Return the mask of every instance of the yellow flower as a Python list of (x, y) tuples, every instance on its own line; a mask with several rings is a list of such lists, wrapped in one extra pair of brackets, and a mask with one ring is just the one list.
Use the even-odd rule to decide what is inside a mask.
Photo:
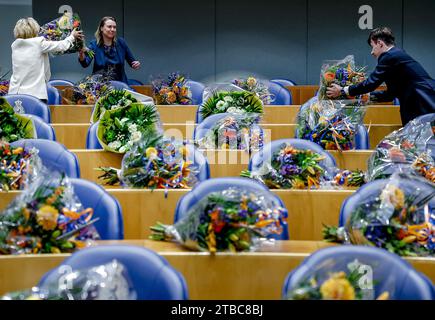
[(47, 206), (42, 206), (37, 212), (37, 220), (38, 224), (42, 226), (43, 229), (48, 231), (51, 230), (55, 229), (57, 225), (58, 213), (58, 212), (54, 207), (46, 205)]
[(346, 275), (343, 271), (338, 273), (332, 274), (331, 278), (324, 282), (321, 287), (320, 291), (324, 300), (355, 300), (355, 291), (350, 282), (346, 279)]
[(257, 84), (257, 80), (253, 77), (248, 77), (246, 82), (248, 86), (253, 87)]
[(395, 186), (391, 185), (388, 186), (388, 187), (384, 189), (380, 197), (381, 201), (386, 201), (391, 203), (397, 211), (398, 210), (404, 208), (405, 204), (405, 196), (402, 190)]
[(149, 160), (152, 157), (156, 157), (158, 153), (156, 149), (154, 147), (150, 147), (146, 149), (145, 154), (146, 152), (146, 156)]

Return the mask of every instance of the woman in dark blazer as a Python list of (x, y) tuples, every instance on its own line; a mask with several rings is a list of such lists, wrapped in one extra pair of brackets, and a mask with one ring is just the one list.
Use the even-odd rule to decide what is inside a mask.
[(93, 73), (103, 70), (105, 71), (112, 70), (113, 72), (113, 80), (121, 81), (127, 84), (127, 77), (125, 73), (124, 63), (126, 60), (132, 68), (136, 70), (140, 68), (140, 62), (136, 60), (127, 45), (125, 40), (116, 36), (116, 19), (113, 17), (103, 17), (100, 22), (97, 30), (95, 34), (96, 39), (90, 42), (88, 49), (92, 51), (93, 55), (83, 50), (79, 52), (79, 63), (85, 68), (89, 66), (94, 59)]

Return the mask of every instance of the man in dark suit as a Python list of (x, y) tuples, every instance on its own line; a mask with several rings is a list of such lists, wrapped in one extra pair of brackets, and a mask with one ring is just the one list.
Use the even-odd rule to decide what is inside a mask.
[[(395, 47), (395, 39), (390, 29), (386, 27), (374, 29), (370, 34), (368, 42), (372, 49), (371, 54), (378, 59), (378, 63), (374, 72), (363, 82), (358, 84), (343, 88), (338, 85), (334, 84), (326, 91), (329, 98), (336, 98), (340, 96), (355, 96), (371, 92), (371, 100), (378, 102), (385, 102), (394, 100), (394, 98), (398, 98), (400, 102), (400, 112), (403, 125), (422, 114), (435, 113), (435, 82), (424, 69), (423, 67), (404, 51)], [(384, 81), (387, 87), (386, 91), (375, 91)]]

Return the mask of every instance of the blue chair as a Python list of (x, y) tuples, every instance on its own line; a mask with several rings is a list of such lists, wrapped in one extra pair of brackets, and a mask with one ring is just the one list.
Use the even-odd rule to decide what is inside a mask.
[(272, 100), (271, 105), (291, 105), (292, 103), (292, 97), (291, 92), (281, 85), (273, 82), (269, 82), (268, 85), (268, 89), (270, 93), (271, 95), (272, 93)]
[(282, 85), (281, 86), (287, 87), (285, 86), (294, 86), (298, 85), (293, 81), (288, 79), (273, 79), (269, 81)]
[(393, 102), (394, 105), (400, 105), (400, 102), (398, 98), (395, 98)]
[(57, 142), (48, 140), (38, 139), (23, 139), (12, 143), (11, 145), (15, 147), (31, 148), (35, 148), (40, 151), (38, 154), (42, 161), (43, 165), (49, 169), (65, 173), (68, 177), (73, 178), (80, 178), (80, 169), (79, 165), (78, 160), (75, 154), (71, 152), (61, 144)]
[[(208, 162), (206, 157), (191, 144), (187, 144), (188, 152), (189, 150), (188, 160), (192, 162), (198, 169), (197, 179), (200, 181), (208, 180), (210, 176), (210, 171)], [(97, 138), (98, 124), (100, 122), (96, 122), (91, 124), (88, 130), (86, 144), (86, 149), (103, 149)]]
[(32, 120), (34, 127), (36, 131), (36, 138), (39, 139), (44, 139), (49, 140), (56, 141), (56, 138), (54, 130), (52, 126), (44, 121), (44, 120), (37, 116), (28, 114), (24, 114), (22, 115), (29, 118)]
[[(252, 179), (237, 177), (227, 177), (225, 178), (215, 178), (204, 181), (194, 187), (191, 191), (180, 198), (175, 209), (174, 222), (175, 223), (187, 215), (190, 209), (198, 202), (210, 193), (222, 191), (231, 187), (252, 192), (265, 192), (269, 194), (271, 198), (276, 200), (281, 207), (285, 208), (285, 206), (281, 199), (275, 194), (270, 191), (266, 186)], [(289, 240), (289, 235), (287, 222), (282, 221), (284, 229), (282, 234), (274, 238), (278, 240)]]
[(47, 104), (50, 105), (60, 105), (61, 103), (61, 96), (58, 90), (59, 89), (57, 89), (49, 84), (47, 84), (47, 89), (48, 99)]
[(192, 95), (192, 104), (197, 105), (198, 105), (202, 104), (203, 100), (203, 94), (205, 87), (202, 83), (191, 80), (187, 80), (186, 82), (186, 86), (189, 88)]
[(90, 181), (76, 178), (69, 179), (74, 187), (74, 191), (84, 208), (92, 207), (94, 211), (93, 218), (99, 218), (99, 220), (94, 224), (102, 240), (120, 240), (124, 239), (122, 211), (118, 200), (111, 195), (102, 187)]
[(103, 265), (111, 262), (115, 259), (125, 266), (128, 276), (135, 291), (136, 291), (138, 300), (188, 300), (188, 294), (187, 286), (183, 276), (169, 264), (167, 260), (153, 251), (139, 246), (115, 245), (101, 245), (80, 250), (76, 252), (70, 257), (63, 261), (61, 265), (45, 274), (39, 283), (39, 287), (50, 286), (51, 283), (58, 281), (60, 266), (69, 266), (74, 270), (78, 270)]
[(263, 162), (269, 161), (274, 153), (279, 150), (281, 145), (287, 143), (298, 149), (307, 150), (311, 150), (326, 157), (319, 163), (326, 168), (336, 167), (336, 162), (333, 156), (318, 145), (310, 141), (301, 139), (279, 139), (271, 142), (263, 147), (258, 153), (254, 154), (250, 160), (249, 167), (249, 171), (255, 171), (259, 170), (262, 166)]
[[(339, 222), (340, 227), (344, 227), (351, 216), (352, 212), (354, 212), (359, 203), (360, 205), (363, 200), (373, 198), (378, 196), (384, 188), (389, 181), (389, 179), (378, 179), (370, 182), (364, 185), (360, 188), (354, 194), (347, 198), (345, 200), (342, 204), (340, 211)], [(420, 189), (422, 194), (435, 194), (435, 189), (432, 184), (423, 180), (411, 179), (400, 179), (399, 185), (402, 190), (412, 193), (418, 188)], [(431, 208), (435, 208), (435, 197), (433, 197), (429, 204)]]
[(119, 81), (111, 80), (113, 81), (110, 81), (111, 86), (116, 89), (119, 90), (123, 89), (135, 91), (130, 86), (123, 82)]
[(51, 121), (51, 115), (49, 107), (45, 103), (33, 96), (24, 94), (13, 94), (11, 95), (5, 95), (4, 98), (8, 101), (11, 106), (14, 106), (17, 101), (21, 101), (23, 107), (26, 114), (32, 114), (38, 116), (44, 120), (45, 122), (50, 123)]
[(134, 79), (128, 79), (128, 81), (127, 81), (129, 86), (134, 85), (144, 85), (141, 81)]
[(53, 79), (49, 81), (48, 80), (48, 84), (50, 84), (52, 86), (74, 86), (74, 83), (70, 81), (61, 79)]
[[(331, 272), (348, 271), (347, 265), (357, 260), (364, 265), (370, 266), (373, 271), (374, 293), (377, 298), (383, 291), (389, 291), (391, 285), (394, 285), (394, 291), (390, 292), (390, 299), (395, 300), (431, 300), (435, 299), (435, 295), (433, 286), (428, 278), (424, 275), (418, 272), (406, 261), (398, 256), (387, 251), (375, 247), (359, 246), (336, 246), (319, 250), (314, 253), (304, 260), (297, 268), (290, 272), (285, 280), (282, 293), (283, 299), (287, 299), (287, 293), (292, 290), (296, 289), (303, 281), (312, 276), (313, 270), (318, 270), (322, 265), (326, 277)], [(317, 281), (324, 281), (323, 278)]]

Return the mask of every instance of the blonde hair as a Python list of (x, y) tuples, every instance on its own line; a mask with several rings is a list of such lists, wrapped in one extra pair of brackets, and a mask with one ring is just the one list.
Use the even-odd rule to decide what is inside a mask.
[[(97, 45), (103, 45), (103, 38), (101, 29), (109, 19), (117, 23), (115, 18), (110, 16), (104, 16), (100, 21), (97, 29), (95, 33), (95, 37), (96, 39)], [(115, 34), (113, 41), (115, 43), (117, 39)]]
[(37, 21), (31, 17), (27, 17), (29, 18), (23, 18), (17, 21), (17, 22), (14, 28), (14, 36), (17, 40), (19, 38), (24, 39), (33, 38), (37, 36), (40, 29), (40, 27)]

